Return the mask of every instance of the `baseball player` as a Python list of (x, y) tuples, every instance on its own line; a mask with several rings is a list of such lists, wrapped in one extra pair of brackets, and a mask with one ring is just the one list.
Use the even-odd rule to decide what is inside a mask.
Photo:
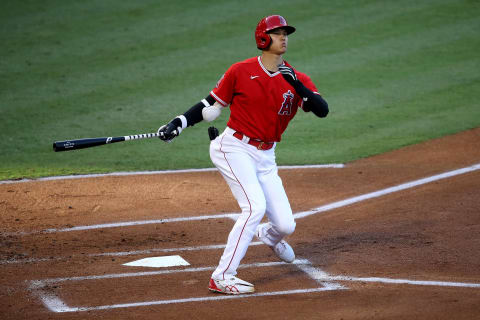
[[(228, 237), (227, 243), (218, 265), (209, 282), (208, 290), (228, 294), (239, 294), (255, 292), (254, 285), (236, 277), (238, 267), (254, 235), (273, 250), (280, 260), (287, 262), (293, 262), (295, 258), (294, 250), (283, 238), (292, 233), (296, 226), (288, 199), (278, 173), (275, 157), (275, 148), (287, 126), (300, 107), (306, 112), (311, 112), (321, 118), (326, 117), (329, 111), (327, 102), (321, 97), (311, 79), (303, 73), (299, 72), (283, 59), (288, 47), (288, 36), (296, 30), (280, 15), (271, 15), (260, 20), (255, 31), (255, 41), (262, 55), (233, 64), (220, 79), (208, 96), (182, 114), (158, 129), (160, 139), (169, 142), (180, 134), (186, 128), (204, 120), (210, 122), (219, 116), (223, 108), (230, 106), (231, 113), (225, 130), (210, 143), (210, 158), (221, 173), (229, 186), (242, 211)], [(266, 212), (269, 222), (260, 224)]]

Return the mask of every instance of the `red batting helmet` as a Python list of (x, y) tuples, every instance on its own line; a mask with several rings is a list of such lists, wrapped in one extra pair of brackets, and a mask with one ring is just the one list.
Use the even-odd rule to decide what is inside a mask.
[(289, 26), (285, 18), (279, 15), (272, 15), (264, 18), (259, 22), (256, 28), (255, 33), (255, 38), (257, 45), (257, 49), (264, 49), (268, 48), (271, 42), (271, 37), (267, 34), (271, 31), (278, 28), (284, 28), (287, 32), (287, 34), (291, 34), (296, 30), (293, 26)]

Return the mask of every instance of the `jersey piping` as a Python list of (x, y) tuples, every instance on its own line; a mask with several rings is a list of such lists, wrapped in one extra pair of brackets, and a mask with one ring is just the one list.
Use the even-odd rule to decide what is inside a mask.
[(257, 59), (259, 64), (265, 73), (271, 77), (273, 77), (279, 74), (280, 72), (278, 71), (274, 73), (271, 73), (266, 69), (261, 60), (261, 58), (259, 55)]

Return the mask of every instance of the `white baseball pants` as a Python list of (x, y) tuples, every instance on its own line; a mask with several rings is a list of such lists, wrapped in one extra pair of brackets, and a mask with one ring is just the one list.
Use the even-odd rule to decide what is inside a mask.
[(275, 160), (275, 146), (268, 150), (260, 150), (233, 136), (234, 130), (227, 127), (224, 132), (211, 142), (210, 149), (210, 156), (212, 161), (222, 174), (228, 184), (242, 211), (228, 237), (227, 244), (218, 266), (211, 276), (216, 279), (224, 279), (236, 275), (236, 271), (245, 254), (259, 224), (266, 212), (269, 220), (263, 227), (261, 239), (267, 245), (272, 246), (294, 231), (296, 225), (293, 217), (291, 208), (280, 178)]

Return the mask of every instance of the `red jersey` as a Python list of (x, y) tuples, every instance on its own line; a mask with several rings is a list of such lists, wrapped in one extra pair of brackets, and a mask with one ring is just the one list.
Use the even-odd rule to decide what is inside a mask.
[[(296, 113), (299, 107), (303, 107), (303, 100), (289, 83), (285, 80), (280, 72), (270, 73), (262, 64), (260, 56), (258, 56), (233, 64), (218, 82), (216, 86), (210, 93), (224, 108), (230, 104), (231, 113), (227, 126), (252, 138), (267, 142), (277, 142), (281, 140), (281, 136)], [(305, 74), (295, 70), (298, 79), (310, 90), (317, 93), (317, 89), (309, 77)], [(291, 67), (286, 61), (287, 66)]]

